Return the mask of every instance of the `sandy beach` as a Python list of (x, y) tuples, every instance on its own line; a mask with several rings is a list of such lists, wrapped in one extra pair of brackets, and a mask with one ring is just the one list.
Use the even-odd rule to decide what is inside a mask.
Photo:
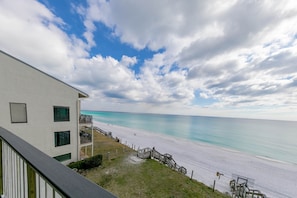
[[(139, 130), (98, 122), (94, 122), (94, 126), (98, 127), (107, 132), (112, 132), (112, 137), (118, 137), (122, 143), (134, 148), (139, 149), (137, 148), (155, 147), (156, 150), (163, 154), (167, 153), (171, 154), (178, 165), (183, 166), (187, 169), (187, 174), (190, 178), (193, 171), (193, 178), (213, 188), (214, 180), (216, 189), (222, 192), (230, 192), (229, 182), (238, 175), (248, 178), (250, 182), (249, 185), (250, 188), (259, 190), (268, 197), (279, 198), (292, 198), (297, 196), (297, 165), (282, 162), (262, 157), (253, 156), (245, 153), (201, 143), (193, 142), (186, 140)], [(217, 171), (223, 174), (220, 178), (216, 175)]]

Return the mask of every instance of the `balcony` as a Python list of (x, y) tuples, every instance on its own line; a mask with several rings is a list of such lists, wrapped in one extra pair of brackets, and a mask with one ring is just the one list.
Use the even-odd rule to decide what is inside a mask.
[(20, 198), (51, 197), (60, 198), (64, 197), (79, 198), (86, 197), (90, 198), (100, 197), (113, 198), (115, 196), (99, 186), (91, 182), (67, 167), (37, 149), (12, 133), (0, 127), (0, 193), (1, 197), (10, 198)]
[(80, 133), (80, 143), (81, 145), (86, 144), (92, 143), (92, 132), (91, 130), (93, 129), (85, 128), (81, 128)]
[(79, 121), (79, 133), (80, 143), (79, 148), (80, 146), (80, 159), (83, 159), (88, 157), (93, 156), (94, 149), (93, 140), (93, 119), (91, 115), (80, 114)]
[(91, 115), (87, 115), (81, 114), (79, 118), (79, 123), (82, 124), (92, 124), (92, 116)]

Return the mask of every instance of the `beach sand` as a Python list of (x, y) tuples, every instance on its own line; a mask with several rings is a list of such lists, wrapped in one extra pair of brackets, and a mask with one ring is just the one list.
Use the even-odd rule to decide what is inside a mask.
[[(112, 137), (118, 137), (122, 143), (127, 145), (136, 149), (149, 147), (151, 148), (155, 147), (156, 150), (163, 154), (170, 153), (178, 165), (183, 166), (187, 169), (187, 174), (190, 178), (193, 170), (193, 179), (201, 182), (212, 188), (215, 180), (215, 189), (224, 192), (230, 192), (229, 183), (231, 179), (235, 179), (237, 175), (247, 177), (251, 182), (249, 185), (250, 188), (259, 190), (268, 197), (279, 198), (292, 198), (297, 196), (297, 165), (282, 162), (266, 158), (254, 156), (245, 153), (205, 144), (158, 134), (141, 130), (135, 129), (98, 122), (94, 122), (94, 126), (98, 127), (107, 132), (112, 132)], [(217, 171), (223, 174), (220, 178), (216, 175)]]

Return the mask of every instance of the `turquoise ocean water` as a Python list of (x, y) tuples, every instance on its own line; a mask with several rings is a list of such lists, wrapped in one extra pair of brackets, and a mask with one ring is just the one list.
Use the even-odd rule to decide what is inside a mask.
[(149, 132), (163, 134), (179, 138), (187, 139), (193, 141), (201, 142), (210, 144), (251, 154), (285, 162), (297, 164), (297, 122), (287, 121), (262, 120), (215, 117), (191, 116), (171, 115), (149, 114), (113, 112), (87, 111), (80, 112), (84, 114), (92, 115), (94, 120), (96, 121), (138, 129), (149, 131)]

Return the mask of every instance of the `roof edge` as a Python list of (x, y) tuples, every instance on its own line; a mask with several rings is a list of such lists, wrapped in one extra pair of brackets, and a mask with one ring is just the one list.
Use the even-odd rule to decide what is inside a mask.
[(18, 58), (15, 57), (10, 54), (7, 53), (0, 49), (0, 51), (1, 53), (6, 55), (13, 59), (22, 63), (31, 68), (36, 70), (36, 71), (40, 72), (45, 75), (64, 84), (65, 85), (77, 91), (78, 93), (78, 97), (81, 98), (88, 98), (89, 96), (88, 94), (78, 89), (73, 86), (72, 86), (57, 78), (39, 69), (38, 69), (35, 67), (23, 61)]

